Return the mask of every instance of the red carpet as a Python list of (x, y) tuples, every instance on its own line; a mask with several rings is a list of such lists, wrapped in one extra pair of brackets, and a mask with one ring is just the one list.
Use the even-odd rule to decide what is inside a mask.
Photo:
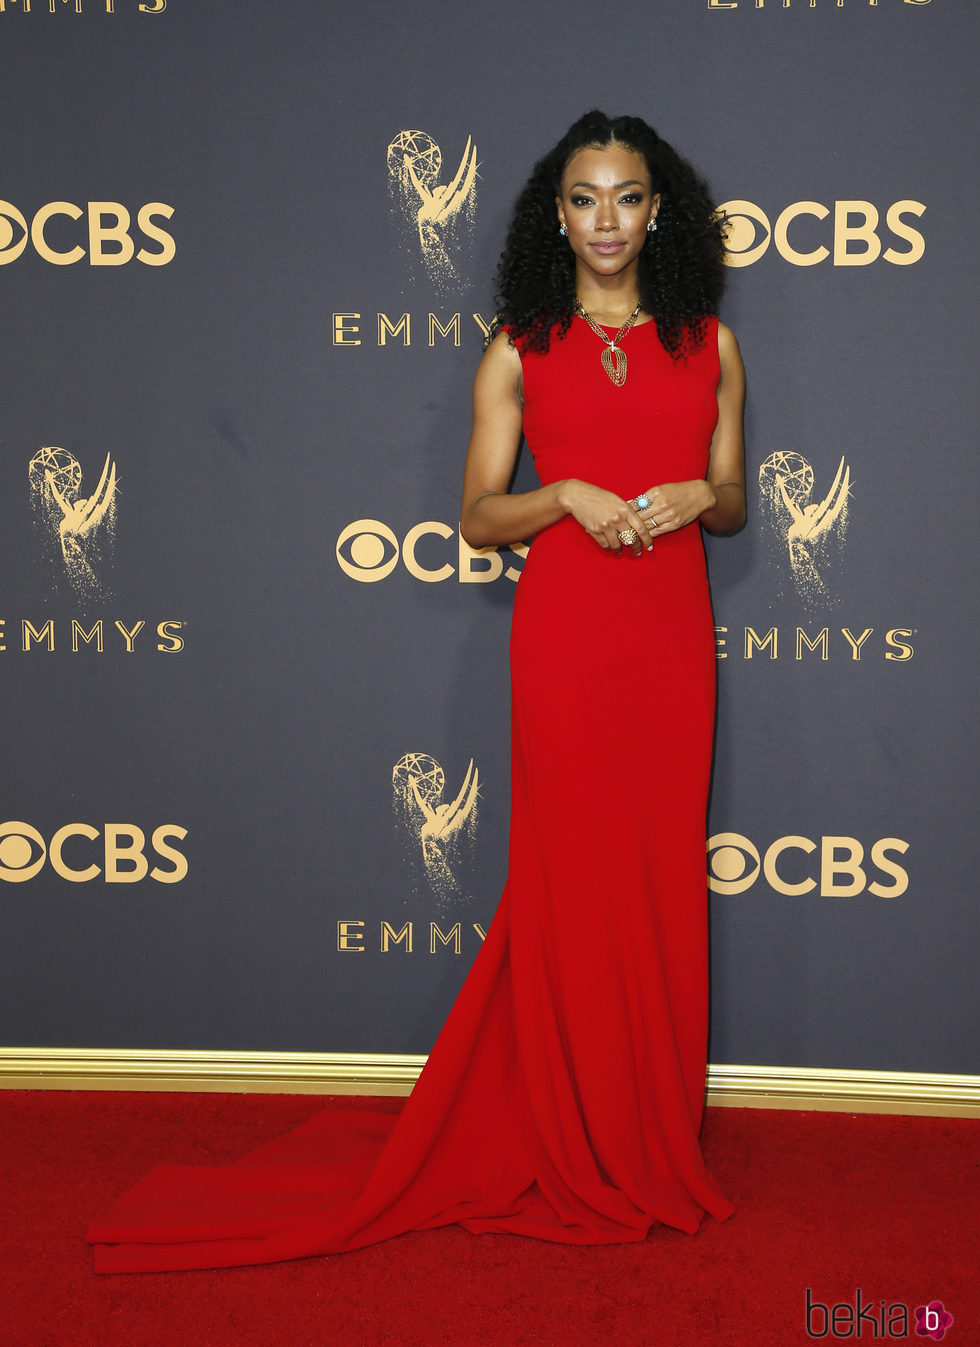
[[(735, 1215), (721, 1226), (707, 1216), (695, 1237), (658, 1227), (639, 1245), (571, 1247), (511, 1236), (473, 1235), (455, 1226), (411, 1234), (343, 1255), (254, 1268), (96, 1278), (82, 1234), (89, 1220), (155, 1163), (224, 1163), (301, 1122), (332, 1101), (314, 1096), (63, 1092), (0, 1092), (0, 1180), (4, 1200), (0, 1239), (0, 1345), (9, 1347), (196, 1347), (200, 1344), (398, 1347), (514, 1347), (535, 1344), (698, 1347), (808, 1343), (815, 1340), (932, 1342), (915, 1334), (915, 1307), (939, 1299), (955, 1321), (942, 1340), (951, 1347), (980, 1343), (980, 1291), (977, 1287), (980, 1123), (974, 1120), (708, 1108), (702, 1139), (707, 1163), (735, 1204)], [(404, 1101), (342, 1098), (336, 1106), (401, 1109)], [(907, 1306), (909, 1335), (897, 1336), (899, 1309)], [(836, 1334), (818, 1304), (837, 1310)], [(806, 1289), (814, 1306), (807, 1334)]]

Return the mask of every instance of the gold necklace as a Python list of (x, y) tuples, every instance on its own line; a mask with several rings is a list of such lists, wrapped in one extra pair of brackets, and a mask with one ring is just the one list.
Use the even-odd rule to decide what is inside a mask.
[(625, 382), (627, 374), (627, 358), (625, 352), (620, 348), (619, 344), (634, 324), (641, 310), (640, 302), (626, 321), (612, 339), (599, 327), (585, 309), (580, 300), (576, 299), (575, 307), (577, 313), (584, 318), (590, 327), (601, 339), (606, 347), (601, 354), (601, 362), (607, 374), (616, 387), (622, 387)]

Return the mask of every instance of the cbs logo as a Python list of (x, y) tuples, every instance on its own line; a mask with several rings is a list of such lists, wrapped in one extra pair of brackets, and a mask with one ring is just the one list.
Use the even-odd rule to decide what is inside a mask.
[(173, 237), (157, 223), (158, 219), (169, 220), (174, 212), (171, 206), (158, 202), (148, 203), (137, 211), (136, 226), (145, 240), (157, 246), (138, 248), (131, 234), (132, 218), (128, 208), (117, 202), (89, 201), (84, 209), (70, 202), (58, 201), (41, 206), (29, 222), (20, 210), (9, 202), (0, 200), (0, 265), (9, 265), (24, 253), (29, 241), (40, 258), (54, 265), (65, 266), (76, 264), (87, 255), (92, 266), (122, 266), (134, 259), (148, 266), (164, 266), (173, 260), (177, 249)]
[[(894, 265), (909, 266), (921, 260), (925, 250), (924, 236), (906, 220), (906, 216), (921, 217), (927, 207), (919, 201), (903, 200), (893, 203), (886, 211), (885, 226), (905, 247), (884, 246), (878, 232), (881, 215), (872, 203), (861, 200), (838, 200), (830, 208), (815, 201), (800, 201), (787, 206), (772, 224), (764, 211), (754, 203), (743, 200), (729, 200), (718, 207), (718, 214), (725, 218), (726, 264), (732, 267), (746, 267), (761, 259), (773, 242), (780, 257), (799, 267), (815, 266), (833, 256), (833, 266), (865, 266), (881, 257)], [(822, 224), (833, 214), (833, 224)]]
[[(426, 521), (413, 526), (400, 541), (391, 528), (378, 520), (360, 519), (346, 526), (337, 539), (336, 555), (339, 566), (350, 578), (365, 583), (380, 581), (390, 576), (400, 562), (416, 579), (429, 583), (444, 581), (455, 575), (462, 583), (485, 583), (504, 577), (516, 582), (521, 572), (505, 563), (496, 548), (472, 549), (456, 529), (440, 521)], [(526, 544), (511, 544), (509, 550), (522, 558), (526, 557), (528, 549)], [(450, 538), (456, 541), (446, 546)]]
[[(870, 861), (880, 876), (869, 881), (863, 845), (855, 838), (844, 836), (824, 836), (818, 842), (802, 836), (790, 835), (779, 838), (770, 845), (763, 856), (749, 839), (740, 834), (727, 832), (714, 835), (708, 841), (708, 886), (713, 893), (733, 895), (743, 893), (753, 886), (761, 872), (772, 889), (783, 896), (795, 897), (818, 891), (821, 897), (852, 897), (866, 891), (880, 897), (899, 897), (908, 889), (908, 872), (893, 858), (893, 854), (904, 855), (910, 844), (898, 838), (882, 838), (871, 846)], [(813, 857), (809, 862), (800, 857)]]
[(178, 883), (186, 877), (188, 866), (186, 857), (170, 843), (185, 839), (187, 830), (177, 825), (163, 825), (152, 832), (151, 845), (157, 858), (167, 864), (152, 867), (145, 854), (146, 840), (144, 832), (134, 824), (106, 824), (101, 831), (85, 823), (70, 823), (58, 829), (47, 842), (35, 827), (20, 821), (0, 823), (0, 879), (9, 883), (20, 883), (35, 878), (47, 861), (60, 877), (74, 883), (89, 882), (104, 874), (105, 883), (136, 883), (147, 877), (164, 884)]

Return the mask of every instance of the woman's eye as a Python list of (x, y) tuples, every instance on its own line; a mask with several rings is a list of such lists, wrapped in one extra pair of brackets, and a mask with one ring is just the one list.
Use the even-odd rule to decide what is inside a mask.
[(587, 197), (579, 196), (574, 196), (571, 203), (575, 206), (587, 206), (593, 204), (592, 199)]
[(640, 195), (636, 193), (633, 193), (626, 196), (621, 199), (621, 204), (638, 204), (641, 200)]

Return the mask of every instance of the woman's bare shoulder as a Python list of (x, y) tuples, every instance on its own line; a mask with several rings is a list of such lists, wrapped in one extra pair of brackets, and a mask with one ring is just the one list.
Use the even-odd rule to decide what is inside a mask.
[(499, 328), (486, 350), (483, 359), (491, 358), (493, 362), (507, 361), (511, 365), (520, 366), (520, 354), (507, 328)]
[(742, 373), (744, 369), (742, 358), (738, 342), (731, 328), (719, 320), (718, 325), (718, 348), (720, 367), (723, 376), (727, 373)]
[(723, 357), (726, 354), (737, 353), (739, 349), (737, 340), (732, 329), (719, 319), (717, 325), (718, 335), (717, 339), (719, 352)]
[(488, 390), (498, 391), (505, 388), (514, 392), (519, 401), (522, 381), (522, 365), (519, 353), (506, 331), (501, 330), (494, 338), (485, 351), (477, 370), (475, 386), (477, 391)]

